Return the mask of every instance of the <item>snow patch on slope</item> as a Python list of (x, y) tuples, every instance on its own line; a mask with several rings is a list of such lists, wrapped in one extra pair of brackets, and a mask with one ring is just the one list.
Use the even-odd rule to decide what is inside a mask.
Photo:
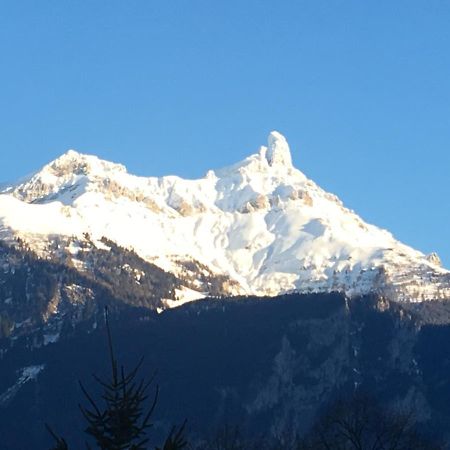
[(24, 384), (25, 384), (29, 381), (36, 379), (40, 372), (44, 369), (45, 365), (36, 365), (25, 367), (19, 371), (18, 376), (16, 383), (0, 395), (0, 406), (6, 406), (14, 397)]

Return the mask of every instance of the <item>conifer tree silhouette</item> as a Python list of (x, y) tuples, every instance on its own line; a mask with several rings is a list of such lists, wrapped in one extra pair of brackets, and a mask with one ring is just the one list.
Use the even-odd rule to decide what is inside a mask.
[(147, 412), (144, 411), (144, 404), (148, 397), (147, 391), (153, 381), (154, 376), (148, 381), (137, 381), (137, 373), (142, 364), (143, 358), (131, 372), (126, 373), (123, 366), (119, 366), (114, 351), (109, 323), (108, 310), (105, 308), (105, 316), (108, 341), (109, 354), (111, 365), (111, 379), (107, 381), (102, 380), (94, 374), (95, 379), (103, 389), (102, 398), (105, 406), (98, 405), (80, 381), (81, 389), (90, 405), (90, 409), (79, 404), (80, 409), (88, 424), (85, 432), (93, 437), (101, 450), (143, 450), (149, 439), (146, 436), (146, 431), (152, 426), (150, 418), (155, 408), (158, 397), (158, 386), (156, 389), (151, 406)]
[[(147, 450), (148, 439), (147, 432), (152, 426), (151, 418), (157, 403), (159, 390), (157, 385), (149, 408), (145, 409), (145, 404), (149, 398), (148, 391), (154, 380), (154, 375), (147, 381), (138, 379), (138, 373), (143, 361), (143, 357), (131, 372), (128, 372), (118, 362), (115, 356), (109, 322), (108, 309), (105, 307), (105, 316), (111, 372), (110, 380), (103, 380), (95, 375), (92, 376), (102, 388), (102, 404), (96, 401), (80, 381), (79, 385), (89, 405), (88, 407), (79, 405), (80, 410), (88, 425), (84, 431), (95, 440), (98, 450)], [(173, 427), (162, 448), (157, 450), (181, 450), (187, 446), (187, 442), (184, 436), (186, 421), (179, 427)], [(47, 429), (56, 442), (52, 450), (69, 450), (68, 446), (65, 440), (55, 434), (47, 424)], [(93, 449), (86, 443), (87, 449)]]
[(51, 435), (55, 441), (55, 445), (49, 450), (68, 450), (68, 446), (66, 441), (62, 438), (56, 435), (53, 431), (48, 424), (46, 424), (46, 428), (47, 430)]

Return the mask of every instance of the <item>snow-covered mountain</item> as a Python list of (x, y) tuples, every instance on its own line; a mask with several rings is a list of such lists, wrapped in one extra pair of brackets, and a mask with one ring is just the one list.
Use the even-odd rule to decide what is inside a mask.
[(221, 169), (208, 171), (205, 177), (197, 180), (187, 180), (174, 176), (158, 178), (133, 176), (122, 166), (71, 150), (45, 166), (34, 175), (15, 184), (2, 188), (0, 198), (0, 239), (8, 243), (22, 242), (42, 257), (51, 254), (71, 263), (80, 272), (89, 270), (78, 255), (88, 242), (99, 249), (108, 249), (108, 241), (131, 250), (143, 259), (183, 279), (193, 278), (176, 292), (178, 301), (166, 299), (166, 307), (211, 294), (208, 283), (198, 281), (198, 276), (221, 278), (221, 292), (228, 294), (276, 295), (280, 293), (297, 291), (302, 293), (340, 291), (350, 296), (374, 292), (398, 301), (415, 301), (450, 298), (450, 272), (440, 266), (439, 258), (434, 254), (427, 256), (399, 242), (387, 231), (366, 223), (335, 196), (324, 191), (292, 165), (290, 150), (284, 137), (276, 131), (269, 134), (268, 145), (237, 164)]

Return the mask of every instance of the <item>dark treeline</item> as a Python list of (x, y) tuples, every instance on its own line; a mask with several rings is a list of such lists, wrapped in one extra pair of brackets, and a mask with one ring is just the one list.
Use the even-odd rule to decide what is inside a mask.
[[(119, 445), (114, 444), (114, 439), (105, 439), (105, 429), (111, 431), (114, 425), (99, 426), (102, 420), (100, 411), (94, 412), (81, 408), (89, 424), (85, 432), (96, 440), (98, 450), (132, 450), (156, 448), (156, 450), (326, 450), (442, 450), (446, 447), (424, 435), (416, 422), (414, 414), (410, 411), (390, 410), (381, 407), (376, 400), (361, 392), (356, 392), (346, 398), (341, 398), (327, 405), (319, 416), (315, 424), (305, 436), (299, 436), (294, 433), (274, 437), (263, 431), (259, 436), (250, 436), (241, 431), (238, 425), (225, 425), (203, 438), (198, 436), (190, 438), (184, 424), (180, 427), (173, 427), (162, 448), (149, 446), (150, 439), (147, 435), (151, 425), (148, 419), (153, 411), (157, 397), (153, 398), (149, 412), (141, 424), (137, 424), (137, 416), (132, 407), (128, 408), (129, 414), (125, 416), (123, 422), (127, 424), (116, 437)], [(52, 450), (69, 450), (67, 443), (50, 431), (55, 439), (56, 443)], [(113, 395), (113, 388), (107, 387), (107, 397)], [(116, 386), (120, 387), (125, 379), (120, 379)], [(130, 442), (140, 440), (137, 445)], [(133, 392), (139, 395), (138, 391)]]
[[(105, 380), (93, 375), (101, 394), (90, 393), (80, 381), (81, 390), (84, 395), (84, 404), (79, 405), (80, 411), (85, 420), (86, 448), (105, 450), (143, 450), (152, 448), (156, 450), (341, 450), (439, 450), (445, 447), (426, 437), (420, 430), (413, 411), (407, 411), (397, 408), (385, 408), (374, 398), (358, 389), (325, 405), (319, 413), (314, 424), (306, 434), (301, 435), (294, 432), (279, 436), (264, 430), (256, 436), (249, 436), (242, 432), (239, 427), (225, 424), (216, 431), (205, 437), (190, 437), (186, 425), (187, 421), (180, 425), (172, 427), (161, 447), (151, 443), (151, 429), (153, 425), (153, 415), (158, 399), (159, 391), (158, 386), (153, 387), (154, 376), (149, 379), (140, 378), (141, 361), (129, 372), (116, 359), (108, 317), (108, 309), (105, 307), (105, 315), (108, 355), (110, 363), (110, 378)], [(47, 424), (48, 431), (55, 442), (50, 450), (71, 450), (70, 444)]]
[(427, 437), (421, 432), (412, 412), (384, 408), (373, 398), (358, 390), (349, 396), (337, 399), (325, 407), (308, 433), (303, 436), (299, 436), (294, 433), (284, 436), (270, 437), (249, 437), (244, 435), (237, 426), (224, 426), (210, 437), (202, 442), (188, 447), (193, 450), (443, 450), (445, 446)]

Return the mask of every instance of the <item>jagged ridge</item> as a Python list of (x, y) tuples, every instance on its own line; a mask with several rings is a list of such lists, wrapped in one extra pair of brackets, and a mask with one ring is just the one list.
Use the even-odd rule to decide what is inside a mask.
[[(213, 277), (222, 277), (223, 292), (234, 294), (274, 295), (285, 292), (297, 291), (302, 293), (340, 291), (350, 296), (375, 292), (395, 300), (417, 301), (450, 297), (450, 272), (440, 267), (434, 254), (429, 257), (399, 242), (388, 232), (366, 223), (353, 212), (345, 208), (337, 197), (324, 191), (293, 166), (288, 143), (279, 132), (271, 132), (267, 146), (235, 165), (208, 173), (200, 180), (185, 180), (175, 176), (156, 178), (137, 177), (127, 173), (125, 167), (71, 150), (46, 166), (26, 181), (5, 188), (0, 196), (0, 237), (6, 241), (18, 236), (41, 254), (49, 253), (49, 242), (56, 237), (81, 240), (87, 232), (94, 243), (105, 237), (123, 247), (132, 249), (142, 258), (177, 276), (185, 272), (189, 262), (195, 260), (198, 268), (193, 277), (203, 273)], [(191, 285), (198, 294), (190, 292), (188, 300), (211, 293), (204, 284), (195, 286), (193, 279)], [(78, 250), (72, 246), (65, 252), (75, 259)]]

